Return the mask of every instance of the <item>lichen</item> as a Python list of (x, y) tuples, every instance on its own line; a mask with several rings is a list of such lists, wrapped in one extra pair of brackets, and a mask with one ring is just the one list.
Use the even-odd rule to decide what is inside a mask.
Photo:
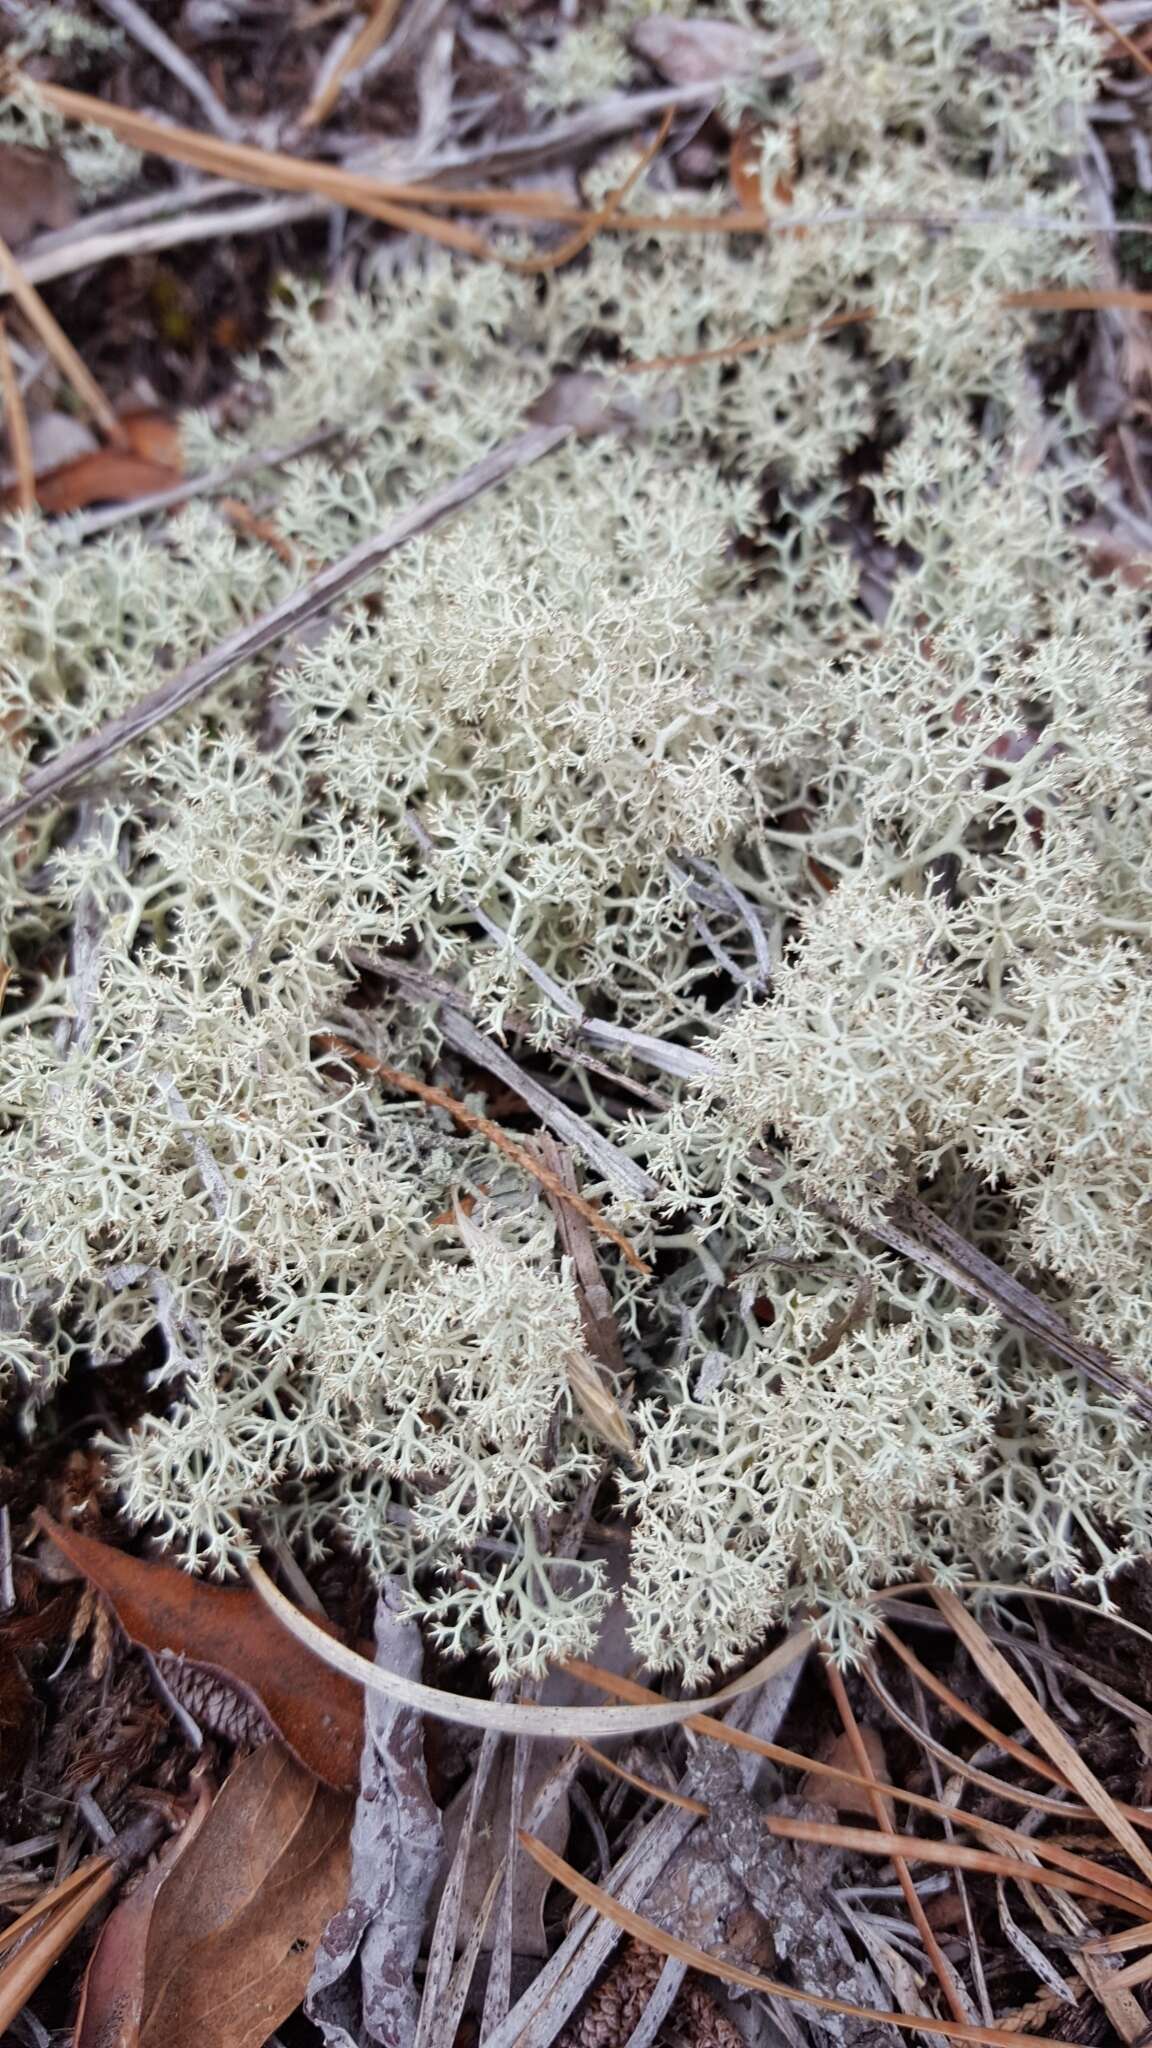
[[(155, 1410), (109, 1456), (127, 1508), (192, 1560), (219, 1570), (271, 1520), (315, 1547), (341, 1539), (411, 1584), (413, 1604), (449, 1648), (486, 1641), (502, 1674), (590, 1645), (612, 1587), (602, 1566), (549, 1557), (547, 1539), (606, 1456), (571, 1395), (567, 1360), (583, 1343), (574, 1273), (557, 1257), (538, 1185), (446, 1119), (317, 1054), (319, 1034), (340, 1030), (394, 1066), (427, 1072), (442, 1048), (434, 1015), (377, 986), (367, 1002), (351, 954), (398, 949), (453, 982), (482, 1029), (513, 1041), (660, 1190), (587, 1185), (659, 1273), (646, 1283), (601, 1246), (635, 1401), (635, 1454), (614, 1459), (633, 1539), (627, 1596), (638, 1650), (699, 1680), (803, 1602), (842, 1638), (875, 1582), (931, 1568), (1095, 1577), (1152, 1542), (1148, 1437), (1130, 1416), (935, 1279), (856, 1232), (894, 1190), (916, 1186), (1139, 1373), (1150, 1319), (1149, 786), (1144, 597), (1093, 575), (1075, 520), (1094, 478), (1086, 437), (1032, 374), (1033, 317), (1000, 294), (1091, 278), (1091, 237), (1026, 231), (1015, 215), (1077, 211), (1068, 170), (1091, 81), (1091, 23), (1008, 3), (780, 0), (769, 25), (813, 43), (824, 68), (795, 79), (774, 111), (798, 212), (851, 215), (801, 237), (609, 237), (543, 285), (431, 254), (369, 293), (288, 299), (270, 356), (248, 366), (244, 427), (190, 426), (193, 465), (347, 420), (355, 450), (303, 456), (278, 475), (274, 521), (291, 559), (194, 503), (158, 536), (125, 528), (78, 548), (69, 521), (15, 528), (0, 633), (7, 698), (5, 789), (29, 757), (69, 743), (510, 434), (555, 372), (696, 350), (867, 302), (870, 323), (627, 384), (635, 430), (576, 441), (389, 561), (341, 622), (228, 678), (201, 709), (152, 733), (76, 809), (41, 812), (3, 843), (2, 948), (19, 988), (0, 1029), (10, 1361), (33, 1403), (73, 1361), (146, 1360)], [(582, 1066), (543, 975), (591, 1015), (708, 1056), (693, 1077), (648, 1073), (636, 1107)], [(886, 215), (959, 214), (949, 232)]]

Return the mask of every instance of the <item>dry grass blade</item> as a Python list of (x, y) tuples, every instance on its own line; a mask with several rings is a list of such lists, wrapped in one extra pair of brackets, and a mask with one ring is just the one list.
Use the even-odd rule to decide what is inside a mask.
[[(878, 317), (879, 308), (868, 304), (855, 308), (850, 308), (816, 320), (792, 325), (685, 354), (650, 358), (616, 365), (621, 372), (637, 373), (699, 366), (736, 360), (743, 356), (870, 322)], [(1011, 309), (1041, 311), (1094, 311), (1106, 309), (1152, 312), (1152, 292), (1121, 287), (1081, 288), (1054, 287), (1005, 292), (999, 295), (1000, 304)]]
[[(804, 1991), (727, 1962), (678, 1939), (639, 1914), (619, 1904), (609, 1893), (583, 1877), (569, 1864), (529, 1834), (521, 1832), (521, 1844), (550, 1875), (583, 1902), (657, 1952), (683, 1962), (688, 1967), (736, 1987), (752, 1990), (820, 2011), (910, 2031), (936, 2034), (950, 2040), (981, 2044), (986, 2048), (1019, 2048), (1019, 2035), (1005, 2028), (989, 2028), (892, 2012), (870, 2010), (843, 2000)], [(1031, 2036), (1043, 2048), (1072, 2048), (1070, 2044), (1053, 2037)]]
[(510, 193), (392, 182), (294, 155), (204, 135), (196, 129), (163, 122), (84, 93), (24, 78), (23, 87), (65, 118), (106, 128), (133, 147), (253, 187), (318, 197), (439, 242), (461, 252), (489, 259), (494, 253), (480, 235), (419, 210), (427, 205), (583, 225), (589, 212), (557, 193)]
[(1152, 1956), (1145, 1956), (1116, 1973), (1112, 1980), (1113, 1987), (1119, 1989), (1134, 1988), (1152, 1979)]
[[(1147, 1424), (1152, 1423), (1152, 1392), (1146, 1382), (1125, 1369), (1107, 1352), (1080, 1337), (1050, 1302), (1017, 1279), (915, 1196), (901, 1196), (870, 1217), (863, 1235), (874, 1236), (976, 1299), (994, 1307), (1001, 1316), (1093, 1384), (1101, 1387)], [(835, 1213), (828, 1204), (824, 1213)]]
[[(1029, 1859), (1037, 1857), (1103, 1893), (1109, 1893), (1128, 1910), (1143, 1911), (1149, 1891), (1137, 1881), (1043, 1838), (1027, 1836), (980, 1816), (946, 1805), (926, 1794), (912, 1792), (808, 1756), (733, 1727), (704, 1712), (686, 1724), (691, 1732), (764, 1757), (782, 1766), (829, 1781), (865, 1790), (875, 1789), (881, 1797), (963, 1827), (989, 1841), (1002, 1844), (1008, 1852)], [(640, 1702), (658, 1697), (638, 1683), (579, 1660), (568, 1660), (564, 1668), (582, 1681), (631, 1701)], [(1061, 1809), (1064, 1819), (1076, 1818), (1078, 1810), (1070, 1807)]]
[(625, 1236), (580, 1194), (566, 1187), (562, 1180), (492, 1120), (472, 1110), (444, 1090), (394, 1068), (376, 1057), (334, 1036), (325, 1034), (319, 1041), (321, 1049), (386, 1082), (390, 1086), (446, 1111), (459, 1125), (482, 1136), (548, 1190), (553, 1197), (571, 1206), (597, 1233), (614, 1243), (632, 1269), (647, 1277), (650, 1271)]
[(3, 399), (4, 417), (12, 460), (16, 473), (16, 508), (26, 514), (34, 510), (36, 502), (36, 480), (32, 447), (26, 412), (4, 320), (0, 316), (0, 393)]
[[(885, 1712), (931, 1756), (951, 1774), (996, 1797), (1031, 1810), (1051, 1814), (1066, 1823), (1090, 1818), (1089, 1810), (1077, 1803), (1052, 1797), (1017, 1785), (976, 1767), (931, 1735), (927, 1729), (904, 1710), (880, 1677), (873, 1663), (867, 1662), (861, 1668), (862, 1676)], [(948, 1688), (944, 1687), (939, 1696), (942, 1700)]]
[[(970, 2014), (956, 1977), (944, 1955), (918, 1894), (905, 1858), (897, 1855), (893, 1860), (898, 1882), (925, 1953), (929, 1958), (954, 2019), (961, 2024), (969, 2022)], [(869, 1753), (847, 1694), (842, 1675), (829, 1657), (824, 1659), (827, 1679), (860, 1774), (869, 1783), (868, 1798), (877, 1827), (886, 1830), (892, 1825), (891, 1809), (880, 1789)]]
[(30, 283), (4, 240), (0, 237), (0, 276), (6, 281), (9, 292), (81, 403), (114, 445), (127, 445), (124, 431), (105, 396), (34, 286)]
[(313, 96), (301, 120), (301, 127), (306, 130), (319, 125), (327, 118), (349, 78), (366, 64), (391, 31), (399, 11), (400, 0), (374, 0), (365, 19)]
[(239, 133), (238, 127), (207, 81), (192, 62), (136, 0), (97, 0), (97, 4), (116, 21), (160, 64), (168, 71), (195, 101), (212, 128), (224, 138), (234, 139)]
[(982, 1673), (1043, 1747), (1054, 1766), (1103, 1823), (1115, 1841), (1147, 1879), (1152, 1880), (1152, 1852), (1115, 1801), (1037, 1699), (957, 1597), (945, 1587), (935, 1587), (932, 1596)]
[(1027, 1770), (1058, 1786), (1067, 1786), (1067, 1778), (1045, 1757), (1036, 1755), (973, 1708), (916, 1657), (914, 1652), (885, 1624), (878, 1630), (881, 1638), (907, 1668), (943, 1705)]
[(782, 327), (760, 335), (740, 338), (732, 342), (678, 355), (662, 356), (620, 363), (616, 366), (620, 372), (636, 373), (702, 366), (709, 363), (725, 363), (743, 356), (871, 321), (877, 316), (877, 308), (869, 305), (844, 310), (817, 320)]
[[(568, 1384), (573, 1397), (589, 1427), (610, 1447), (627, 1456), (635, 1451), (635, 1436), (626, 1414), (610, 1388), (602, 1378), (593, 1361), (579, 1351), (571, 1350), (565, 1356)], [(602, 1218), (599, 1226), (592, 1224), (604, 1231)], [(572, 1190), (566, 1198), (572, 1202)]]
[[(434, 1717), (463, 1725), (544, 1740), (603, 1737), (641, 1732), (692, 1721), (699, 1709), (690, 1702), (665, 1701), (644, 1707), (587, 1708), (536, 1706), (466, 1697), (382, 1669), (335, 1640), (292, 1605), (254, 1561), (246, 1566), (250, 1582), (285, 1628), (331, 1668), (353, 1679), (367, 1690)], [(749, 1671), (714, 1695), (710, 1704), (725, 1704), (761, 1687), (806, 1654), (811, 1645), (811, 1630), (801, 1627)]]

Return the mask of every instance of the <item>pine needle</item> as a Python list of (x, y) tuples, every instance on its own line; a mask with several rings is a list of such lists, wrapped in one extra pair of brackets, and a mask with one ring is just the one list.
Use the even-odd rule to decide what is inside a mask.
[[(913, 1881), (906, 1858), (896, 1854), (892, 1859), (896, 1876), (925, 1953), (929, 1959), (954, 2019), (963, 2025), (969, 2021), (969, 2013), (954, 1972), (944, 1955)], [(859, 1772), (868, 1782), (868, 1799), (876, 1825), (881, 1830), (893, 1830), (891, 1810), (879, 1788), (873, 1764), (847, 1693), (842, 1676), (832, 1659), (826, 1655), (824, 1660), (826, 1676)]]
[(325, 1034), (318, 1040), (322, 1050), (349, 1062), (394, 1087), (448, 1113), (459, 1125), (482, 1136), (542, 1185), (556, 1199), (576, 1210), (597, 1233), (614, 1243), (632, 1268), (647, 1278), (651, 1272), (625, 1236), (587, 1199), (573, 1190), (494, 1121), (470, 1109), (446, 1091), (395, 1068), (334, 1035)]
[(26, 514), (34, 510), (36, 502), (36, 481), (33, 455), (26, 410), (12, 355), (5, 320), (0, 316), (0, 394), (3, 398), (4, 416), (12, 461), (16, 472), (16, 506), (19, 511)]
[(5, 241), (0, 236), (0, 273), (5, 279), (12, 296), (81, 403), (96, 421), (110, 442), (116, 445), (127, 446), (127, 437), (109, 402), (36, 289), (27, 278)]
[[(918, 2015), (870, 2010), (836, 1998), (798, 1990), (796, 1986), (773, 1980), (688, 1944), (615, 1900), (609, 1893), (580, 1875), (573, 1867), (536, 1838), (521, 1829), (519, 1842), (539, 1866), (580, 1900), (651, 1948), (732, 1986), (753, 1990), (813, 2009), (915, 2032), (936, 2034), (950, 2040), (979, 2044), (979, 2048), (1019, 2048), (1019, 2036), (1005, 2029), (974, 2026)], [(1046, 2036), (1031, 2036), (1040, 2048), (1070, 2048), (1070, 2044)]]
[(399, 11), (400, 0), (375, 0), (360, 28), (345, 49), (329, 75), (317, 89), (301, 119), (301, 127), (306, 130), (320, 125), (329, 115), (350, 76), (365, 66), (391, 31)]

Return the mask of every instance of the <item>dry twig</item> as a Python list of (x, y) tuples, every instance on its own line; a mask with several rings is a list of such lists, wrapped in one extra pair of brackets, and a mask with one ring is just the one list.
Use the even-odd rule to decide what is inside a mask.
[(493, 451), (459, 477), (413, 507), (247, 625), (86, 738), (64, 749), (28, 775), (19, 794), (0, 810), (0, 831), (7, 829), (39, 803), (62, 792), (169, 717), (203, 698), (224, 676), (327, 609), (368, 578), (392, 552), (412, 538), (438, 525), (453, 511), (554, 449), (568, 436), (564, 427), (535, 427)]

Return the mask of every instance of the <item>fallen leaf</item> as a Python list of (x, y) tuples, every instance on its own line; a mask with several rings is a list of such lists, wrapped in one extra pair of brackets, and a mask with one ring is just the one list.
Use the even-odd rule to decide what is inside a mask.
[(178, 423), (157, 408), (142, 408), (121, 414), (120, 422), (127, 438), (128, 446), (135, 455), (173, 471), (178, 478), (183, 472), (183, 452), (181, 431)]
[[(422, 1716), (386, 1700), (368, 1700), (359, 1794), (351, 1833), (351, 1870), (347, 1898), (323, 1934), (308, 1990), (306, 2013), (322, 2031), (326, 2048), (355, 2048), (362, 2039), (400, 2043), (415, 2037), (418, 2006), (413, 1974), (423, 1945), (426, 1912), (441, 1866), (444, 1836), (441, 1814), (430, 1793), (424, 1756)], [(417, 1622), (400, 1618), (403, 1590), (398, 1582), (386, 1582), (377, 1602), (375, 1659), (383, 1666), (419, 1677), (424, 1651)]]
[(164, 1882), (153, 1905), (146, 1947), (141, 2022), (131, 2048), (260, 2048), (304, 1998), (320, 1936), (347, 1896), (351, 1799), (318, 1783), (280, 1744), (272, 1742), (244, 1757), (230, 1774), (191, 1845)]
[(363, 1695), (355, 1682), (324, 1667), (276, 1621), (260, 1598), (247, 1589), (227, 1588), (198, 1580), (169, 1565), (138, 1558), (58, 1525), (41, 1511), (37, 1523), (71, 1564), (106, 1596), (128, 1638), (152, 1652), (174, 1654), (229, 1681), (262, 1710), (296, 1759), (318, 1778), (338, 1791), (351, 1792), (357, 1784), (363, 1724)]
[(99, 449), (36, 477), (36, 499), (41, 509), (50, 514), (62, 514), (79, 510), (97, 503), (127, 503), (180, 481), (178, 472), (128, 452), (116, 449)]
[(655, 397), (641, 396), (622, 379), (607, 377), (588, 371), (559, 372), (527, 410), (526, 417), (539, 424), (571, 426), (579, 435), (622, 434), (653, 426), (666, 418), (675, 417), (679, 409), (678, 395), (669, 389)]
[[(844, 1782), (829, 1790), (829, 1780), (822, 1775), (809, 1774), (802, 1780), (799, 1797), (815, 1804), (834, 1805), (838, 1812), (858, 1813), (872, 1820), (873, 1809), (868, 1793), (864, 1787)], [(862, 1725), (860, 1732), (876, 1777), (883, 1783), (890, 1782), (886, 1754), (880, 1734), (870, 1725)], [(825, 1763), (849, 1773), (858, 1769), (855, 1753), (849, 1735), (841, 1733), (822, 1758)]]
[[(184, 472), (179, 426), (163, 414), (151, 408), (125, 414), (119, 422), (126, 445), (118, 447), (93, 446), (90, 434), (66, 460), (56, 460), (52, 449), (53, 466), (44, 468), (42, 459), (37, 461), (36, 500), (41, 509), (51, 515), (65, 514), (99, 503), (127, 503), (179, 483)], [(1, 502), (6, 506), (15, 494), (6, 492)], [(36, 440), (33, 434), (33, 452), (36, 457)]]
[(145, 1989), (145, 1959), (152, 1914), (159, 1891), (195, 1839), (211, 1808), (211, 1793), (202, 1782), (195, 1805), (182, 1829), (166, 1842), (155, 1863), (131, 1892), (118, 1902), (101, 1930), (84, 1976), (72, 2048), (136, 2048)]
[(73, 182), (65, 164), (57, 153), (13, 144), (0, 144), (0, 237), (11, 246), (20, 246), (38, 229), (57, 230), (71, 226), (76, 214)]

